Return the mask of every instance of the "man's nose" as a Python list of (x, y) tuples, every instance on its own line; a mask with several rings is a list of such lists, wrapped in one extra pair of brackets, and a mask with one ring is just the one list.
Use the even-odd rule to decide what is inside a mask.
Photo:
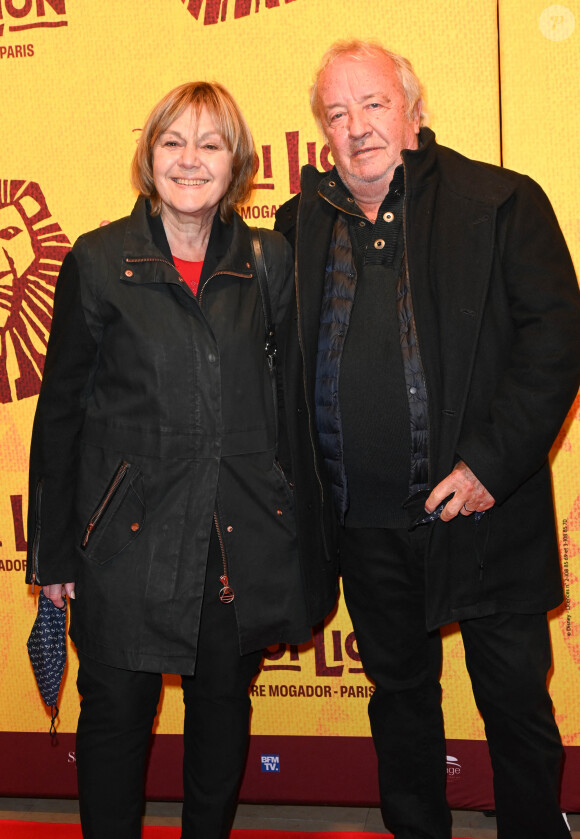
[(371, 131), (370, 124), (363, 111), (357, 111), (351, 112), (349, 116), (349, 133), (351, 137), (356, 138), (362, 137)]

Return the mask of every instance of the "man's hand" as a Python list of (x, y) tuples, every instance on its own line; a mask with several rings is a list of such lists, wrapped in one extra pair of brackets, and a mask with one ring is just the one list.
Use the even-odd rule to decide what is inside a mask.
[(463, 461), (459, 461), (451, 473), (436, 486), (427, 499), (424, 507), (428, 513), (433, 512), (444, 499), (452, 495), (442, 512), (440, 517), (442, 521), (449, 521), (459, 514), (467, 516), (475, 512), (483, 512), (494, 506), (495, 500), (471, 470)]
[(45, 596), (52, 601), (53, 605), (60, 609), (64, 607), (63, 593), (65, 594), (70, 598), (75, 599), (75, 583), (73, 582), (62, 584), (52, 584), (47, 586), (43, 586), (42, 589)]

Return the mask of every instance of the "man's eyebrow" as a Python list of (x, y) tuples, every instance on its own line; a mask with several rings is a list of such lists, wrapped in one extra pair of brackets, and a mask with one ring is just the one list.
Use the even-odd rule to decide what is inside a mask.
[[(357, 102), (362, 103), (378, 99), (383, 99), (385, 102), (390, 103), (392, 98), (385, 92), (378, 91), (366, 95)], [(334, 108), (347, 107), (341, 102), (334, 102), (336, 103), (331, 103), (325, 106), (325, 110), (328, 111)]]
[(367, 95), (360, 100), (362, 102), (366, 102), (370, 100), (378, 99), (382, 99), (387, 102), (391, 102), (391, 98), (389, 94), (383, 91), (378, 91)]
[(325, 110), (329, 110), (336, 107), (344, 107), (343, 103), (341, 102), (334, 102), (328, 104), (324, 106)]

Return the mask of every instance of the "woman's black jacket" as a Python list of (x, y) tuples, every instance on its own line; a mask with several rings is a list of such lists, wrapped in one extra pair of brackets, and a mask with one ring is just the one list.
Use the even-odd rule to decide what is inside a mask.
[[(130, 669), (188, 674), (194, 672), (197, 636), (204, 586), (217, 598), (223, 582), (205, 578), (210, 531), (215, 518), (229, 584), (235, 591), (234, 607), (242, 654), (278, 642), (298, 643), (310, 638), (310, 625), (322, 619), (332, 606), (334, 593), (310, 585), (312, 560), (298, 563), (292, 488), (277, 462), (274, 400), (264, 345), (265, 327), (261, 297), (251, 255), (249, 227), (235, 214), (231, 226), (215, 219), (196, 299), (174, 268), (161, 221), (150, 217), (146, 201), (140, 197), (131, 215), (80, 237), (64, 261), (56, 290), (54, 316), (33, 432), (30, 467), (28, 580), (43, 584), (76, 581), (76, 599), (71, 605), (71, 636), (80, 652), (105, 663)], [(274, 323), (281, 323), (292, 296), (291, 250), (279, 234), (263, 231)]]

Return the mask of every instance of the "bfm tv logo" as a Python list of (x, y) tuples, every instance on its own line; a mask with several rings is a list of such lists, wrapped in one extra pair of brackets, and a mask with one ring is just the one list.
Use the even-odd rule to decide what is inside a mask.
[[(261, 771), (267, 773), (280, 772), (280, 762), (279, 755), (265, 754), (260, 755), (261, 765)], [(447, 770), (448, 777), (455, 778), (461, 774), (461, 765), (455, 756), (446, 756)]]
[(228, 16), (235, 19), (246, 17), (252, 12), (252, 4), (256, 13), (260, 11), (260, 2), (262, 2), (262, 9), (268, 9), (278, 7), (296, 0), (230, 0), (228, 11), (228, 0), (181, 0), (186, 6), (189, 13), (198, 21), (205, 1), (205, 12), (203, 22), (205, 26), (225, 21)]
[(280, 762), (279, 755), (268, 754), (264, 754), (260, 756), (261, 762), (261, 771), (263, 772), (270, 773), (275, 772), (280, 773)]
[(6, 31), (12, 33), (41, 28), (51, 28), (67, 26), (69, 22), (64, 19), (66, 13), (65, 0), (0, 0), (0, 36), (4, 35)]

